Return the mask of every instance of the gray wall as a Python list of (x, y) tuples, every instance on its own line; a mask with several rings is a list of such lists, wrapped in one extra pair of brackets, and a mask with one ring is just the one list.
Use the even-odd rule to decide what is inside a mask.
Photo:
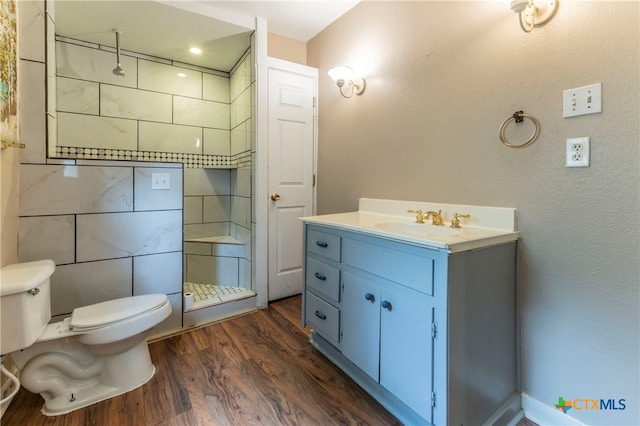
[[(639, 10), (637, 2), (562, 2), (554, 20), (528, 34), (521, 30), (516, 16), (503, 2), (362, 2), (308, 43), (308, 64), (320, 69), (319, 91), (318, 213), (357, 210), (358, 197), (367, 197), (512, 207), (517, 208), (520, 233), (520, 298), (522, 345), (522, 391), (552, 409), (559, 398), (625, 398), (628, 408), (620, 412), (571, 410), (568, 414), (588, 424), (636, 424), (639, 419), (639, 205)], [(534, 145), (521, 150), (504, 147), (497, 138), (499, 125), (514, 112), (521, 109), (541, 120), (542, 135)], [(602, 82), (603, 113), (564, 119), (562, 115), (562, 90)], [(367, 90), (362, 96), (344, 100), (326, 73), (331, 66), (348, 64), (367, 78)], [(565, 168), (565, 138), (590, 136), (591, 140), (591, 168)], [(526, 140), (532, 129), (525, 123), (507, 134), (514, 143)]]

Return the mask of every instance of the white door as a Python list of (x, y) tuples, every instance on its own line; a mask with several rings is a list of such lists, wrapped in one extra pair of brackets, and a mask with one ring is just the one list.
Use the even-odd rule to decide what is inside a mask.
[(315, 125), (315, 98), (317, 83), (317, 70), (302, 67), (305, 72), (295, 72), (269, 67), (269, 162), (269, 212), (268, 260), (269, 270), (268, 297), (269, 301), (301, 293), (302, 283), (303, 247), (302, 223), (297, 218), (313, 215), (314, 187)]

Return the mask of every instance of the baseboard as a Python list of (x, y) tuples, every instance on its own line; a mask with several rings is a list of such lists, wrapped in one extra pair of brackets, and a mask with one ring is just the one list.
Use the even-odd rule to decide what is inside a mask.
[(517, 426), (524, 418), (524, 412), (521, 408), (516, 414), (506, 425), (507, 426)]
[(500, 407), (499, 407), (493, 415), (483, 423), (483, 426), (513, 426), (517, 425), (517, 422), (523, 418), (523, 413), (521, 407), (521, 396), (519, 393), (515, 393)]
[(532, 398), (523, 392), (521, 400), (522, 402), (522, 406), (526, 418), (541, 426), (550, 425), (584, 425), (584, 424), (573, 418), (565, 414), (561, 411), (550, 405), (545, 404), (537, 400)]

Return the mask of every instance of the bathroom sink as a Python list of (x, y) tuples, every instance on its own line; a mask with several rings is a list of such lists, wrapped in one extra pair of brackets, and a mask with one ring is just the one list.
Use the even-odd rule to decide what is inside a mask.
[(436, 236), (452, 236), (459, 235), (459, 230), (444, 226), (436, 226), (428, 224), (401, 222), (383, 222), (374, 224), (375, 227), (383, 231), (421, 237)]

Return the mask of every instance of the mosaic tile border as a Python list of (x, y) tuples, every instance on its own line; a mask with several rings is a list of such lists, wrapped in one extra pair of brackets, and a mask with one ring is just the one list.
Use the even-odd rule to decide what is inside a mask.
[(231, 156), (231, 160), (233, 164), (234, 164), (238, 167), (247, 167), (251, 166), (252, 162), (252, 155), (251, 151), (246, 151), (241, 153)]
[(98, 148), (56, 146), (56, 158), (65, 159), (117, 160), (128, 161), (164, 162), (175, 163), (183, 163), (186, 168), (206, 168), (210, 167), (231, 168), (235, 168), (239, 166), (249, 166), (251, 163), (251, 151), (246, 151), (232, 156), (178, 153), (122, 150)]

